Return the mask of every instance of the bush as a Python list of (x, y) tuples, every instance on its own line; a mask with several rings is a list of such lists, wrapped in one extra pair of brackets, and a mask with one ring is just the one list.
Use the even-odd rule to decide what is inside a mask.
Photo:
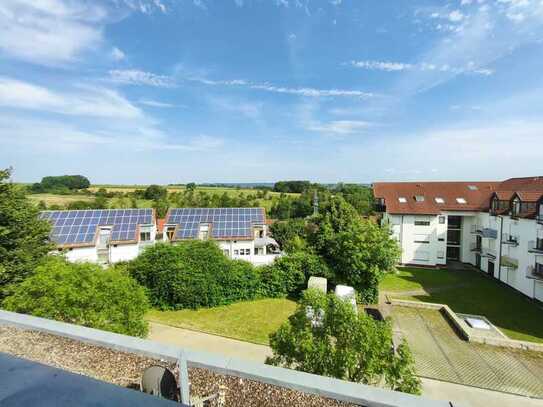
[(140, 283), (147, 288), (152, 305), (161, 309), (176, 309), (206, 307), (210, 307), (229, 304), (235, 301), (253, 299), (257, 296), (258, 275), (252, 265), (248, 263), (228, 259), (213, 241), (188, 241), (174, 245), (158, 244), (148, 249), (128, 265), (129, 272)]
[(330, 278), (331, 274), (330, 270), (325, 262), (318, 256), (313, 254), (301, 252), (297, 252), (286, 256), (280, 257), (272, 264), (261, 269), (261, 295), (268, 297), (274, 297), (297, 296), (300, 292), (306, 288), (310, 276), (317, 276)]
[[(393, 350), (392, 330), (389, 322), (375, 321), (364, 313), (356, 314), (350, 303), (342, 300), (332, 294), (326, 295), (316, 290), (306, 290), (296, 312), (274, 334), (270, 335), (270, 345), (274, 354), (265, 361), (270, 364), (291, 368), (301, 371), (367, 384), (379, 384), (384, 382), (392, 389), (416, 394), (420, 393), (420, 381), (415, 375), (413, 359), (406, 343), (402, 343), (395, 354)], [(312, 312), (313, 317), (308, 317), (308, 310)]]
[(143, 194), (143, 198), (150, 200), (159, 201), (165, 199), (167, 196), (167, 189), (161, 186), (157, 185), (150, 185), (150, 186), (146, 188)]
[(117, 269), (103, 270), (100, 266), (86, 263), (72, 264), (59, 257), (51, 257), (36, 269), (36, 273), (15, 287), (12, 294), (3, 301), (3, 307), (8, 310), (114, 332), (128, 335), (144, 337), (149, 329), (143, 318), (148, 308), (148, 302), (144, 289), (125, 273)]

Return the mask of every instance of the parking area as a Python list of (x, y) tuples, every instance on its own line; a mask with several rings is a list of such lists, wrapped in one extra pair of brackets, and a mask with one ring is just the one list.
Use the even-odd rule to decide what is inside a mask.
[(419, 376), (428, 378), (530, 397), (543, 398), (543, 353), (524, 351), (479, 344), (470, 343), (460, 338), (447, 320), (440, 311), (399, 306), (394, 306), (392, 310), (392, 316), (395, 328), (401, 330), (408, 342), (415, 358), (417, 372)]

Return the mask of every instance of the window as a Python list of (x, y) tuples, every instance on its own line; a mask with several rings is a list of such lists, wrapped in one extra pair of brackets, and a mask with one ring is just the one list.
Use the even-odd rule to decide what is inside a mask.
[(145, 242), (151, 241), (151, 232), (149, 231), (143, 231), (141, 232), (140, 233), (140, 241)]
[(424, 202), (425, 198), (424, 200), (424, 196), (420, 195), (415, 195), (414, 198), (416, 202)]
[(435, 197), (435, 202), (439, 204), (444, 204), (444, 199), (441, 197)]
[(230, 251), (228, 249), (224, 249), (223, 252), (226, 257), (229, 257), (230, 255)]
[(429, 244), (430, 242), (430, 237), (429, 235), (421, 234), (415, 234), (414, 243)]
[(439, 216), (439, 224), (445, 224), (446, 220), (445, 216)]
[(437, 252), (437, 258), (440, 259), (444, 259), (445, 255), (444, 251), (441, 251), (441, 250)]
[(430, 224), (431, 222), (429, 221), (415, 220), (414, 223), (415, 226), (430, 226)]
[(478, 187), (475, 185), (468, 185), (468, 189), (472, 191), (474, 191), (478, 190)]
[(446, 240), (443, 238), (438, 238), (438, 241), (443, 242)]
[(171, 226), (169, 227), (167, 227), (166, 232), (167, 239), (170, 241), (173, 240), (175, 231), (175, 227)]
[(207, 240), (209, 236), (209, 224), (201, 224), (199, 228), (199, 239), (202, 240)]
[(399, 197), (398, 200), (400, 203), (406, 203), (407, 201), (408, 200), (404, 197)]
[(234, 250), (234, 255), (237, 255), (235, 256), (239, 255), (239, 250)]
[(459, 197), (457, 199), (456, 197), (456, 202), (460, 204), (465, 204), (468, 202), (464, 199), (466, 198)]

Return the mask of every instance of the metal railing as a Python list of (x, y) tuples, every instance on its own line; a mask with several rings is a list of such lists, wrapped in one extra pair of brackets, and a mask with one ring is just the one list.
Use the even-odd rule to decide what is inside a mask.
[(536, 262), (534, 266), (529, 266), (527, 269), (527, 273), (526, 277), (530, 279), (543, 280), (543, 264), (539, 263)]
[(436, 401), (421, 397), (362, 384), (252, 362), (244, 361), (215, 354), (190, 350), (142, 339), (56, 321), (16, 313), (0, 310), (0, 325), (16, 326), (23, 329), (43, 332), (80, 341), (89, 344), (138, 355), (177, 363), (181, 370), (181, 388), (182, 402), (188, 403), (190, 399), (187, 368), (202, 368), (219, 374), (247, 379), (346, 402), (367, 407), (457, 407), (458, 405), (448, 401)]
[(502, 236), (502, 238), (501, 243), (504, 244), (514, 246), (519, 246), (518, 237), (505, 233)]
[(532, 253), (543, 253), (543, 239), (538, 238), (534, 241), (529, 241), (528, 244), (528, 251)]
[(470, 250), (473, 252), (481, 252), (482, 248), (481, 245), (480, 245), (476, 243), (471, 243), (470, 246)]

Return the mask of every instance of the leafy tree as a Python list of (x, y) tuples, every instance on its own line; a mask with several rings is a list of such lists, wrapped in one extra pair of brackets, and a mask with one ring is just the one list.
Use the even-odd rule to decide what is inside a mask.
[(389, 322), (376, 321), (364, 313), (356, 314), (350, 303), (342, 300), (332, 294), (326, 295), (316, 290), (306, 290), (296, 311), (275, 333), (270, 335), (270, 345), (274, 355), (267, 359), (267, 363), (295, 369), (301, 371), (367, 384), (379, 384), (384, 382), (393, 389), (416, 394), (420, 393), (420, 382), (414, 373), (413, 359), (405, 342), (400, 346), (396, 355), (393, 350), (392, 330)]
[(145, 250), (142, 254), (128, 265), (129, 272), (138, 282), (147, 288), (152, 305), (164, 309), (174, 309), (208, 307), (228, 304), (235, 301), (255, 298), (257, 294), (258, 275), (251, 265), (228, 259), (214, 241), (196, 241), (183, 242), (175, 245), (158, 244)]
[[(302, 219), (291, 219), (284, 221), (279, 221), (275, 222), (270, 226), (270, 230), (273, 237), (279, 244), (282, 249), (288, 252), (295, 251), (294, 248), (299, 247), (302, 241), (306, 239), (306, 222)], [(294, 243), (297, 238), (298, 242)]]
[(270, 216), (273, 218), (282, 220), (292, 218), (292, 201), (294, 200), (285, 195), (281, 194), (279, 198), (272, 207), (270, 211)]
[(0, 298), (6, 295), (10, 285), (20, 282), (33, 273), (35, 268), (52, 248), (48, 239), (50, 228), (50, 223), (38, 219), (38, 208), (27, 199), (23, 190), (8, 182), (12, 170), (0, 170)]
[(308, 189), (311, 185), (310, 181), (277, 181), (274, 186), (274, 191), (278, 192), (295, 193), (301, 193)]
[(336, 187), (336, 191), (341, 194), (344, 199), (354, 207), (359, 214), (367, 216), (373, 212), (373, 204), (374, 200), (373, 193), (372, 189), (370, 187), (354, 184), (340, 184)]
[(32, 192), (53, 192), (72, 191), (82, 189), (86, 189), (90, 187), (90, 181), (85, 177), (81, 175), (65, 175), (61, 176), (49, 176), (42, 178), (41, 182), (37, 184), (33, 184), (31, 188)]
[(167, 189), (161, 186), (157, 185), (149, 185), (145, 190), (143, 195), (145, 199), (150, 200), (158, 201), (166, 198), (167, 196)]
[(189, 191), (195, 191), (197, 186), (195, 186), (197, 185), (193, 182), (186, 184), (186, 190)]
[(157, 216), (160, 218), (164, 218), (165, 217), (167, 213), (169, 208), (169, 204), (167, 200), (163, 199), (161, 199), (153, 202), (153, 208), (155, 208)]
[(114, 332), (135, 336), (145, 336), (148, 328), (143, 316), (148, 309), (148, 302), (144, 289), (125, 273), (115, 269), (103, 270), (100, 266), (88, 263), (70, 263), (59, 257), (52, 257), (36, 268), (36, 273), (15, 287), (14, 292), (3, 301), (2, 306), (8, 310)]

